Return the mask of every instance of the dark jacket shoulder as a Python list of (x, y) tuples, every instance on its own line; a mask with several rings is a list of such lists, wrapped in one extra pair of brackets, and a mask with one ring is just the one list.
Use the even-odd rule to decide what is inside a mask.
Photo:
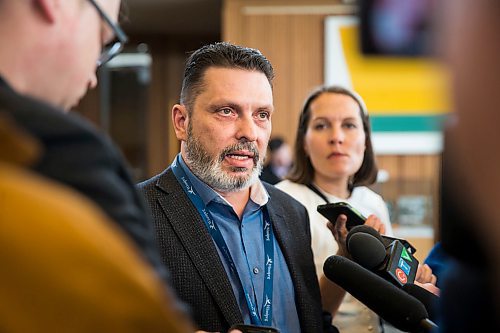
[(141, 198), (136, 191), (126, 163), (119, 150), (106, 135), (100, 132), (88, 121), (73, 113), (67, 113), (46, 103), (27, 96), (16, 93), (0, 78), (0, 111), (9, 115), (17, 124), (34, 137), (43, 145), (43, 151), (41, 158), (31, 167), (35, 172), (71, 187), (93, 201), (134, 240), (162, 277), (166, 277), (166, 271), (161, 263), (158, 252), (154, 245), (152, 223)]

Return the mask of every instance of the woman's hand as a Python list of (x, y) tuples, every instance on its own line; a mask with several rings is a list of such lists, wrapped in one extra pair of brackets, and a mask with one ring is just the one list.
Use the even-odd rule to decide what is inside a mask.
[(419, 263), (417, 270), (415, 278), (415, 281), (420, 283), (423, 284), (429, 283), (433, 285), (435, 285), (437, 281), (437, 277), (432, 273), (432, 269), (426, 264), (420, 265)]
[[(338, 244), (339, 248), (337, 254), (338, 255), (351, 258), (347, 250), (346, 239), (348, 232), (346, 228), (347, 216), (343, 214), (340, 214), (334, 224), (330, 220), (327, 224), (328, 229), (329, 228)], [(364, 224), (373, 228), (382, 235), (385, 234), (386, 228), (380, 219), (376, 216), (372, 214), (373, 215), (369, 215)]]
[(414, 284), (419, 286), (436, 295), (439, 296), (441, 290), (435, 285), (437, 281), (437, 277), (432, 273), (432, 269), (426, 264), (422, 264), (424, 265), (419, 264), (417, 270), (415, 278)]
[(364, 224), (364, 225), (372, 227), (374, 229), (382, 235), (384, 235), (386, 231), (386, 227), (378, 217), (372, 214), (373, 215), (369, 215)]
[(346, 245), (346, 239), (348, 232), (346, 228), (347, 216), (343, 214), (340, 214), (334, 224), (328, 220), (327, 227), (329, 228), (338, 244), (338, 248), (337, 255), (343, 256), (348, 258), (349, 256)]

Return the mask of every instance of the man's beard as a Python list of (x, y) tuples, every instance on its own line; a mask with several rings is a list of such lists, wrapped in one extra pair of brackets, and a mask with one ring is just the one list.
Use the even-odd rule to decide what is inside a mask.
[[(235, 192), (251, 186), (258, 181), (264, 163), (260, 159), (258, 150), (255, 144), (250, 142), (242, 142), (226, 147), (216, 158), (209, 155), (198, 138), (192, 134), (191, 126), (188, 125), (188, 138), (186, 141), (186, 162), (194, 174), (213, 189), (222, 192)], [(231, 167), (231, 172), (242, 173), (246, 173), (241, 175), (231, 175), (222, 169), (222, 163), (227, 155), (240, 150), (245, 150), (253, 153), (253, 167), (250, 174), (247, 174), (248, 168), (235, 167)]]

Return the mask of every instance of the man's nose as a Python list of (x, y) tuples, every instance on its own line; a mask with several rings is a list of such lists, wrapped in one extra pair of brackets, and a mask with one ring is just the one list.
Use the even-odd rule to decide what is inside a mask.
[(246, 139), (245, 141), (250, 141), (248, 142), (256, 141), (257, 139), (257, 125), (254, 120), (252, 116), (246, 115), (239, 118), (238, 121), (237, 139), (239, 140)]

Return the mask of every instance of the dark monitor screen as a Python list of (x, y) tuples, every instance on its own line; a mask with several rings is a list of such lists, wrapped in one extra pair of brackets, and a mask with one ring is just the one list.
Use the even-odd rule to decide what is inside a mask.
[(360, 0), (360, 28), (362, 53), (370, 55), (420, 56), (429, 54), (432, 45), (431, 20), (433, 11), (436, 1), (434, 0)]

